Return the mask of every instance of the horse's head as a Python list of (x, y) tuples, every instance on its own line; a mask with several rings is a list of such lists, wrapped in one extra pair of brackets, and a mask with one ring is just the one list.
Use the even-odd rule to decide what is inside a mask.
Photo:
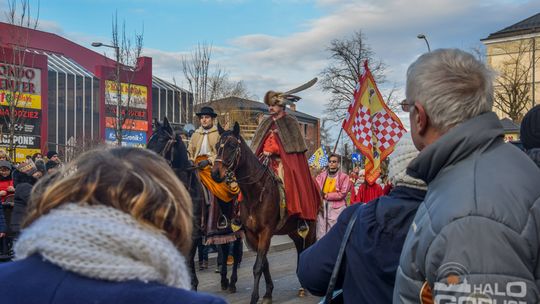
[(237, 168), (240, 161), (242, 139), (240, 135), (240, 126), (236, 121), (233, 128), (234, 129), (226, 131), (218, 123), (218, 130), (220, 138), (216, 145), (217, 157), (214, 163), (211, 176), (217, 182), (222, 182), (229, 173), (234, 171)]
[(187, 154), (187, 150), (180, 136), (174, 132), (167, 118), (165, 117), (162, 124), (156, 120), (154, 122), (155, 129), (147, 144), (147, 148), (155, 152), (163, 157), (170, 162), (173, 168), (182, 169), (187, 168), (189, 165)]

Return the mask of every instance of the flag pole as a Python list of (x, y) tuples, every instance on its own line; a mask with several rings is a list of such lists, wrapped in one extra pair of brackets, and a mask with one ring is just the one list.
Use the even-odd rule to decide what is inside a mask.
[(337, 139), (333, 149), (332, 153), (335, 153), (340, 139), (341, 135), (343, 131), (343, 125), (342, 128), (341, 128)]

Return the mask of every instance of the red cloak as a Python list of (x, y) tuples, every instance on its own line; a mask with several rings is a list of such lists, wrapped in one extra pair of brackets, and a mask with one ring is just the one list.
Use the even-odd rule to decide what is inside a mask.
[[(302, 219), (309, 220), (316, 220), (319, 206), (321, 201), (320, 193), (313, 178), (310, 173), (308, 165), (307, 159), (304, 153), (286, 153), (278, 133), (269, 132), (265, 136), (263, 142), (257, 150), (257, 155), (259, 155), (265, 150), (272, 152), (274, 156), (279, 156), (283, 165), (285, 192), (286, 202), (289, 216), (297, 216)], [(274, 122), (271, 127), (271, 131), (277, 129)], [(275, 168), (276, 163), (271, 166)]]

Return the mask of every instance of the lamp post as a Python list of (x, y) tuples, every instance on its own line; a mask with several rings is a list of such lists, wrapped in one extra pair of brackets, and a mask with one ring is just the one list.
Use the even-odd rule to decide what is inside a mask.
[(428, 50), (428, 52), (431, 52), (430, 46), (428, 41), (425, 35), (423, 34), (418, 34), (417, 37), (419, 39), (423, 39), (425, 42), (427, 46)]
[(92, 42), (92, 47), (107, 47), (115, 49), (116, 67), (116, 91), (117, 95), (116, 116), (116, 126), (115, 135), (117, 143), (121, 146), (122, 142), (122, 133), (121, 135), (122, 127), (121, 118), (120, 114), (121, 108), (121, 92), (120, 69), (120, 51), (118, 46), (114, 45), (110, 45), (104, 44), (100, 42)]

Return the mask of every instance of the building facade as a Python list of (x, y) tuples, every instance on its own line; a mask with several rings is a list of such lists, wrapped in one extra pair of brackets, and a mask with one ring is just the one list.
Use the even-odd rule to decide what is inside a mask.
[[(1, 139), (0, 146), (6, 147), (15, 125), (16, 161), (21, 161), (26, 155), (51, 150), (57, 151), (68, 159), (85, 149), (103, 142), (115, 144), (120, 135), (124, 146), (145, 146), (152, 131), (152, 119), (162, 120), (166, 116), (176, 127), (192, 122), (193, 110), (193, 97), (191, 93), (157, 77), (152, 75), (152, 57), (138, 57), (136, 67), (120, 67), (119, 78), (116, 62), (93, 50), (84, 47), (55, 34), (11, 25), (0, 22), (0, 109)], [(11, 123), (6, 114), (13, 108), (17, 109), (17, 120)], [(15, 107), (12, 100), (17, 100)]]
[(497, 72), (494, 86), (495, 90), (494, 111), (502, 118), (507, 117), (518, 124), (526, 112), (535, 105), (540, 103), (539, 83), (540, 59), (540, 12), (524, 20), (491, 34), (486, 38), (481, 40), (486, 48), (486, 63)]

